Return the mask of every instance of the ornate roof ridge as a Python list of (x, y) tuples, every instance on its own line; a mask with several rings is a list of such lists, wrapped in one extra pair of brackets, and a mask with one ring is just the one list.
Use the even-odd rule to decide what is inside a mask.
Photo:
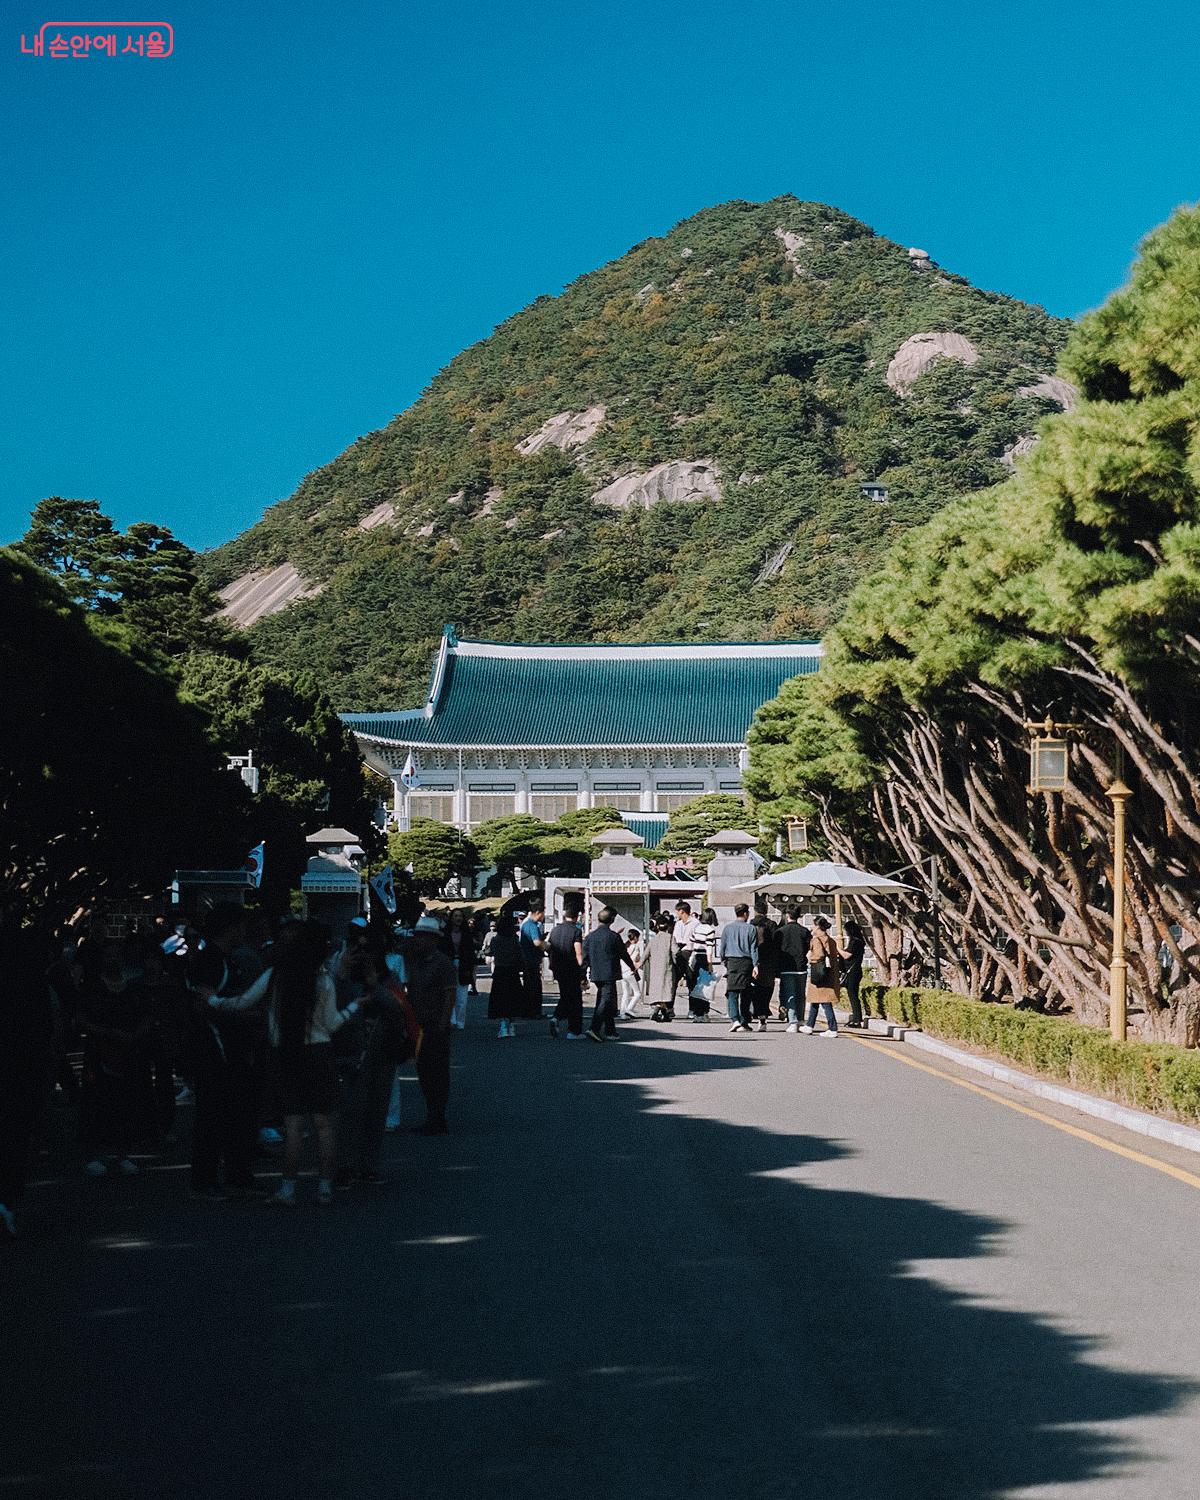
[(450, 645), (449, 650), (460, 657), (555, 661), (662, 660), (715, 659), (734, 656), (742, 658), (821, 657), (825, 650), (817, 639), (743, 642), (603, 642), (567, 644), (506, 642), (460, 639)]

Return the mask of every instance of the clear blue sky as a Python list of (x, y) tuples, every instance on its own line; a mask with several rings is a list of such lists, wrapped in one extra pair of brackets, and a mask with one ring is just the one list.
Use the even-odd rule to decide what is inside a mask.
[[(32, 504), (48, 493), (95, 497), (119, 522), (158, 519), (195, 546), (210, 546), (242, 529), (313, 469), (408, 405), (445, 361), (518, 309), (711, 203), (790, 193), (835, 204), (979, 284), (1076, 315), (1123, 281), (1139, 238), (1179, 204), (1200, 197), (1200, 123), (1195, 78), (1200, 12), (1183, 4), (1065, 3), (820, 0), (570, 0), (325, 0), (166, 0), (147, 9), (175, 24), (177, 55), (163, 62), (126, 58), (53, 61), (20, 57), (19, 38), (56, 12), (8, 5), (0, 34), (3, 176), (0, 374), (0, 541), (20, 535)], [(68, 8), (101, 18), (116, 6)]]

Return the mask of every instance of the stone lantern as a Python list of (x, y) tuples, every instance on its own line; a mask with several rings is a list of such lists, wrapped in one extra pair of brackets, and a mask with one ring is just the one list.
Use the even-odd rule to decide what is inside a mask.
[(357, 836), (342, 828), (325, 828), (305, 839), (312, 852), (301, 880), (305, 917), (311, 917), (324, 923), (330, 928), (335, 944), (343, 943), (350, 920), (364, 912), (367, 889), (360, 869), (364, 853)]
[(622, 931), (631, 926), (643, 933), (647, 931), (649, 915), (649, 880), (644, 863), (631, 852), (642, 844), (642, 838), (627, 827), (616, 827), (604, 831), (591, 839), (598, 852), (592, 862), (588, 885), (590, 906), (587, 926), (594, 926), (597, 912), (602, 905), (612, 906), (618, 914), (613, 930)]
[(734, 905), (744, 902), (752, 906), (751, 893), (734, 888), (746, 886), (756, 878), (758, 868), (750, 852), (757, 847), (758, 840), (743, 830), (730, 829), (719, 832), (703, 842), (714, 851), (707, 870), (708, 901), (716, 913), (719, 926), (734, 919)]

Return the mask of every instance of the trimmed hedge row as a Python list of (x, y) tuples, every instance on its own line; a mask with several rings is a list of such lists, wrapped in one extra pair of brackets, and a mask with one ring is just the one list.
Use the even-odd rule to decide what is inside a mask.
[(1016, 1010), (1010, 1005), (985, 1003), (942, 991), (864, 983), (860, 989), (865, 1014), (923, 1028), (928, 1034), (981, 1049), (1030, 1072), (1149, 1111), (1200, 1125), (1200, 1052), (1164, 1043), (1114, 1042), (1108, 1034), (1070, 1020)]

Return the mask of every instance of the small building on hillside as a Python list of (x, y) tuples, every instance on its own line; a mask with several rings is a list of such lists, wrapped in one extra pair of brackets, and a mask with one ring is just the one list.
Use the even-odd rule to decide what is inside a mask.
[(823, 648), (815, 641), (623, 645), (531, 645), (462, 640), (447, 626), (437, 656), (425, 705), (411, 710), (342, 714), (369, 764), (394, 782), (394, 815), (401, 828), (418, 815), (469, 829), (490, 818), (525, 812), (550, 821), (573, 809), (605, 805), (644, 821), (646, 834), (677, 808), (708, 792), (741, 793), (748, 730), (756, 711), (792, 677), (817, 671)]

